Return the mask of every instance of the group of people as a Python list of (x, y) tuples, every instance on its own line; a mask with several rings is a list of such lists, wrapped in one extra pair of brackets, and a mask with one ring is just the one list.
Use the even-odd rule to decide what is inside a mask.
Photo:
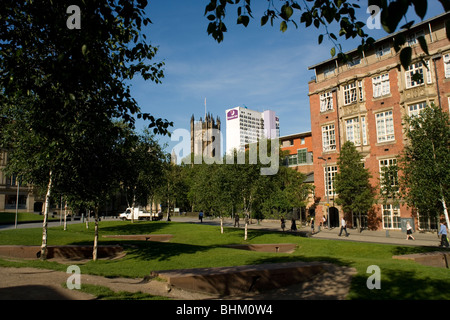
[[(446, 223), (445, 221), (441, 221), (440, 225), (440, 229), (438, 235), (440, 238), (440, 246), (449, 247), (448, 233)], [(406, 240), (410, 239), (415, 240), (413, 236), (413, 229), (409, 221), (408, 221), (406, 225)], [(341, 225), (339, 235), (340, 237), (342, 234), (344, 231), (347, 238), (350, 235), (347, 231), (347, 223), (343, 217), (341, 220)], [(290, 231), (296, 231), (297, 229), (295, 218), (291, 218), (291, 226)], [(311, 231), (314, 235), (315, 229), (314, 218), (312, 217), (310, 221)], [(281, 219), (281, 228), (284, 232), (286, 228), (286, 222), (283, 216)], [(235, 213), (235, 220), (234, 226), (239, 228), (239, 215)], [(323, 221), (319, 224), (327, 229), (327, 221), (325, 217), (323, 217)], [(199, 219), (201, 223), (204, 217), (203, 212), (199, 212)], [(245, 217), (248, 219), (248, 216)]]

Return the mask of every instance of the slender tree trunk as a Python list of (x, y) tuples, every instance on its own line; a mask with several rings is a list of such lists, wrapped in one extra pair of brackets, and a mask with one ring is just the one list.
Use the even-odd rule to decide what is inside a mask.
[(67, 200), (65, 204), (64, 217), (64, 231), (68, 230), (67, 229)]
[(245, 225), (245, 229), (244, 240), (247, 240), (248, 234), (247, 230), (248, 232), (248, 224), (246, 221)]
[[(443, 198), (443, 195), (441, 199), (444, 211), (444, 215), (446, 220), (447, 226), (448, 227), (450, 227), (450, 223), (449, 218), (448, 211), (444, 197)], [(442, 191), (442, 188), (441, 189)]]
[(45, 260), (47, 256), (47, 241), (48, 233), (47, 235), (48, 219), (48, 213), (50, 204), (50, 200), (52, 184), (52, 172), (50, 169), (49, 176), (49, 180), (45, 201), (44, 215), (43, 228), (41, 251), (40, 260)]
[(98, 218), (98, 206), (96, 206), (95, 209), (95, 222), (94, 233), (94, 237), (93, 256), (93, 261), (97, 261), (98, 245), (98, 223), (99, 225)]
[(136, 204), (136, 196), (135, 194), (136, 190), (136, 186), (133, 191), (133, 200), (131, 212), (132, 218), (132, 223), (134, 223), (134, 219), (135, 213), (134, 209)]

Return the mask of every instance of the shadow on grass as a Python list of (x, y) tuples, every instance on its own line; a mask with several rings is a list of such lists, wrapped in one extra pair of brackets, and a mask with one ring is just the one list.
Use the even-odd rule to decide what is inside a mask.
[(402, 255), (415, 254), (432, 252), (437, 251), (441, 251), (445, 250), (445, 249), (437, 247), (415, 246), (417, 247), (398, 246), (400, 247), (395, 247), (392, 252), (393, 255)]
[(163, 229), (167, 226), (165, 222), (156, 222), (152, 223), (146, 222), (137, 222), (133, 223), (129, 222), (124, 222), (124, 224), (122, 225), (105, 226), (101, 226), (101, 231), (103, 234), (114, 235), (133, 235), (153, 233)]
[(363, 300), (446, 300), (450, 299), (450, 293), (448, 289), (449, 281), (444, 279), (431, 279), (428, 277), (422, 277), (417, 271), (389, 270), (383, 269), (381, 274), (380, 289), (368, 289), (367, 284), (369, 274), (366, 275), (362, 274), (355, 275), (352, 282), (350, 299)]

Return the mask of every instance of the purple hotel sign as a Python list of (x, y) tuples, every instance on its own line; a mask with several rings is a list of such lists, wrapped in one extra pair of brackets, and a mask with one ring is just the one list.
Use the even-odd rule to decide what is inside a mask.
[(234, 109), (233, 109), (227, 112), (227, 120), (230, 120), (238, 118), (238, 110)]

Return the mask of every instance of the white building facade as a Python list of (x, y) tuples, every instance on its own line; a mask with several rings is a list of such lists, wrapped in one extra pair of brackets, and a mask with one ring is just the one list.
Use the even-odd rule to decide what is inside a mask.
[(245, 150), (245, 145), (257, 142), (260, 138), (274, 139), (279, 137), (279, 120), (274, 111), (268, 110), (261, 112), (249, 109), (245, 107), (237, 107), (226, 110), (226, 152), (228, 154), (234, 150), (241, 151)]

